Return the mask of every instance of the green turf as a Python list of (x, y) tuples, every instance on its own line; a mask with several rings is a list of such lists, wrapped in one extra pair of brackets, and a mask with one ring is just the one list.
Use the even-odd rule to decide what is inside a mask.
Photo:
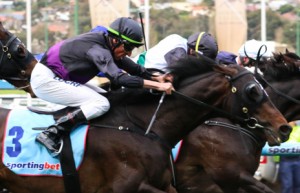
[(15, 90), (11, 89), (10, 91), (10, 89), (4, 90), (0, 89), (0, 95), (9, 94), (7, 95), (12, 94), (22, 94), (26, 95), (26, 92), (22, 90)]

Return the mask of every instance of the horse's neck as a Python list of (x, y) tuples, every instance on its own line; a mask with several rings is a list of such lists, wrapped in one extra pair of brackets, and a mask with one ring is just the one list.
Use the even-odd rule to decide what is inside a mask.
[[(193, 86), (193, 84), (184, 84), (187, 86), (182, 89), (179, 89), (178, 92), (193, 100), (191, 101), (184, 97), (178, 95), (174, 96), (166, 96), (165, 101), (156, 117), (156, 119), (152, 129), (161, 136), (172, 144), (175, 144), (193, 130), (201, 123), (207, 119), (212, 112), (210, 108), (203, 106), (203, 103), (209, 104), (215, 107), (221, 104), (223, 100), (222, 94), (220, 96), (220, 91), (215, 84), (221, 84), (217, 81), (213, 82), (214, 76), (206, 77), (205, 81), (199, 81), (202, 83)], [(223, 84), (224, 88), (226, 86)]]

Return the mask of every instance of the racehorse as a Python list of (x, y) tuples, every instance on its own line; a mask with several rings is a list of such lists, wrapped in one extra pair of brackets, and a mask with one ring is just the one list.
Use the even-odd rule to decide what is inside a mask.
[[(170, 156), (171, 148), (198, 125), (209, 117), (213, 116), (218, 108), (218, 113), (227, 113), (241, 123), (267, 131), (267, 139), (270, 145), (277, 145), (287, 140), (291, 129), (284, 117), (274, 106), (259, 83), (255, 79), (252, 73), (241, 67), (237, 66), (227, 67), (219, 65), (200, 57), (201, 58), (186, 58), (169, 69), (178, 79), (178, 86), (171, 96), (157, 95), (145, 90), (120, 89), (109, 93), (107, 97), (111, 103), (111, 110), (101, 117), (89, 122), (89, 131), (87, 135), (86, 148), (83, 161), (78, 170), (82, 193), (97, 193), (116, 192), (121, 193), (136, 192), (140, 193), (147, 192), (151, 193), (176, 192), (171, 185), (172, 179)], [(31, 57), (23, 44), (0, 25), (0, 37), (2, 49), (0, 64), (0, 75), (12, 84), (22, 88), (31, 93), (28, 83), (29, 77), (28, 71), (37, 61)], [(15, 193), (65, 193), (63, 178), (47, 176), (20, 176), (15, 174), (0, 161), (0, 185)], [(3, 140), (5, 121), (11, 110), (0, 108), (0, 138)], [(154, 114), (156, 118), (153, 124), (149, 123)], [(1, 148), (1, 157), (6, 153), (5, 149)], [(202, 106), (209, 103), (210, 107)], [(4, 71), (9, 64), (9, 70)], [(160, 100), (164, 103), (158, 106)]]
[[(258, 193), (274, 192), (253, 177), (254, 173), (257, 169), (262, 148), (265, 144), (266, 140), (264, 134), (261, 130), (257, 129), (242, 128), (242, 127), (225, 118), (216, 118), (209, 120), (202, 124), (185, 137), (182, 143), (180, 153), (175, 164), (177, 171), (177, 189), (179, 193), (216, 193), (220, 192), (229, 193), (241, 192)], [(300, 93), (298, 87), (300, 83), (300, 74), (299, 70), (300, 64), (300, 57), (295, 54), (287, 50), (285, 54), (279, 53), (274, 53), (273, 57), (266, 62), (260, 63), (258, 67), (263, 73), (262, 77), (258, 77), (262, 82), (271, 99), (289, 122), (300, 119), (300, 101), (296, 101), (300, 98)]]
[(300, 56), (292, 52), (287, 51), (283, 55), (282, 53), (274, 54), (270, 61), (264, 65), (259, 66), (259, 67), (263, 73), (263, 76), (265, 80), (265, 84), (261, 81), (270, 97), (273, 102), (280, 111), (289, 122), (293, 121), (300, 120), (300, 103), (299, 105), (300, 94), (297, 86), (300, 81), (299, 75), (300, 75), (299, 69), (300, 65)]

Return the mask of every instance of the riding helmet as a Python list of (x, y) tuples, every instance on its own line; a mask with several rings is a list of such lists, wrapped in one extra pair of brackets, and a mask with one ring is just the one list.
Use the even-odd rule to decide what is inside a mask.
[(109, 34), (126, 41), (131, 44), (132, 44), (137, 47), (138, 47), (144, 44), (143, 41), (143, 34), (141, 26), (135, 21), (133, 19), (125, 17), (120, 17), (111, 23), (108, 29)]
[(216, 60), (218, 64), (237, 64), (236, 59), (237, 55), (236, 55), (233, 53), (226, 51), (219, 51), (216, 57)]
[(205, 56), (211, 58), (211, 59), (215, 59), (217, 55), (218, 51), (218, 46), (216, 41), (212, 36), (212, 35), (206, 32), (198, 32), (188, 37), (188, 41), (187, 43), (189, 48), (190, 48), (196, 51), (197, 52), (199, 52)]
[(267, 47), (260, 41), (258, 41), (254, 39), (253, 39), (245, 42), (240, 48), (238, 52), (238, 54), (242, 57), (246, 57), (250, 58), (254, 60), (257, 60), (257, 57), (270, 57), (271, 55), (269, 50), (267, 50)]

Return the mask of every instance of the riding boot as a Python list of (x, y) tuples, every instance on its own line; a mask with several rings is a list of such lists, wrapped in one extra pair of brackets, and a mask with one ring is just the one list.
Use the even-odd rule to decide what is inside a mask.
[(53, 157), (57, 156), (61, 151), (63, 146), (62, 139), (62, 134), (65, 133), (69, 132), (75, 127), (80, 124), (87, 122), (87, 121), (81, 109), (78, 109), (68, 114), (64, 116), (63, 116), (56, 121), (56, 123), (50, 126), (36, 137), (36, 141), (44, 145)]

